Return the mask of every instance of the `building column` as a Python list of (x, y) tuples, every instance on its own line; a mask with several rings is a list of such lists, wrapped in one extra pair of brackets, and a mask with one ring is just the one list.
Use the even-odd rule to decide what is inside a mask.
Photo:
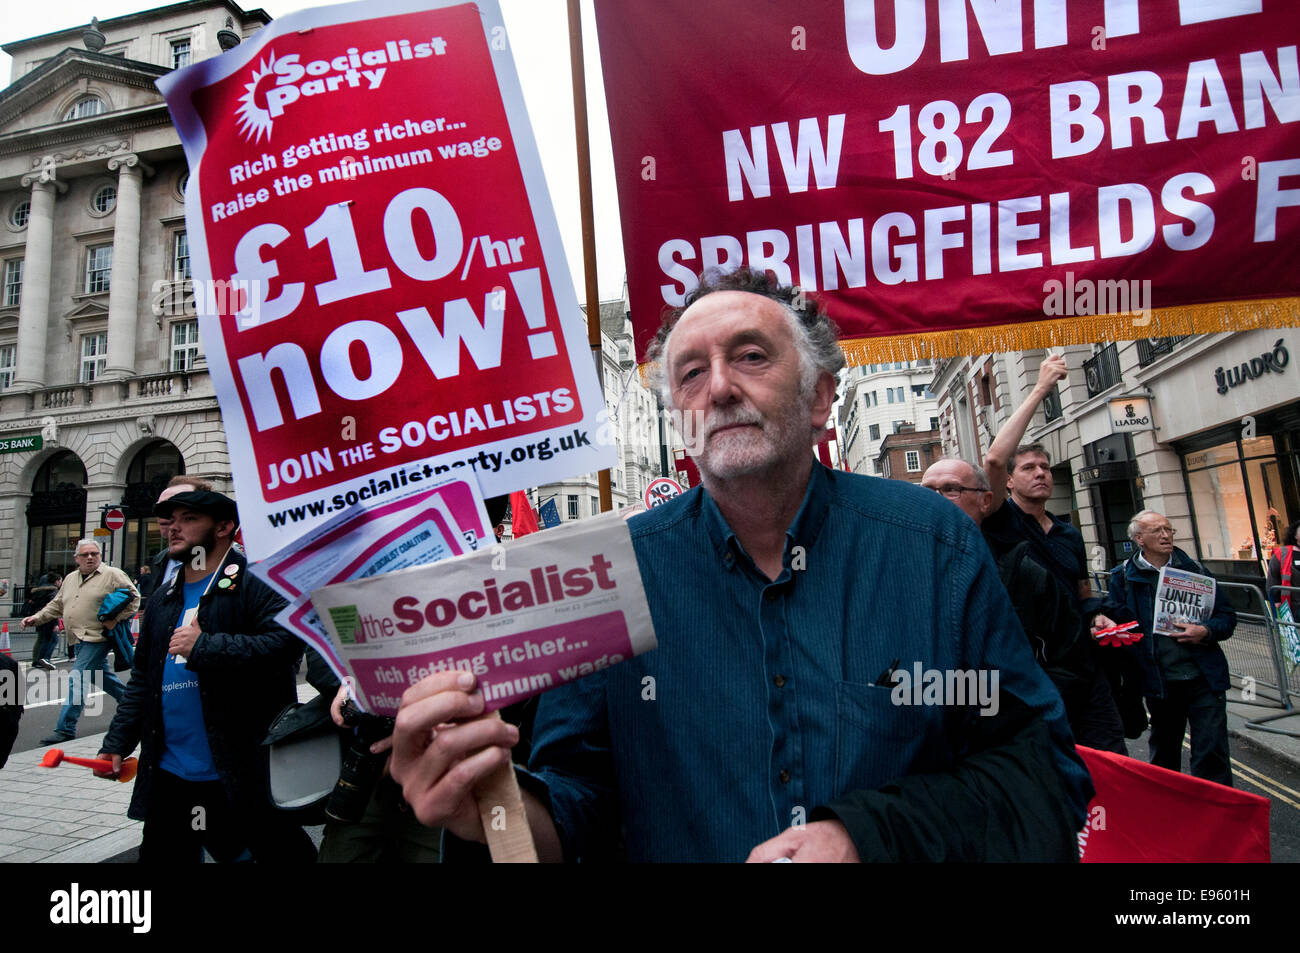
[(143, 171), (148, 170), (133, 153), (108, 159), (109, 171), (118, 171), (118, 182), (109, 301), (108, 332), (108, 351), (105, 372), (107, 378), (127, 378), (135, 376), (135, 368), (139, 272), (139, 249)]
[(21, 177), (22, 186), (31, 188), (30, 208), (24, 257), (23, 282), (19, 313), (16, 360), (13, 389), (39, 389), (46, 385), (46, 363), (53, 242), (53, 220), (56, 189), (66, 190), (66, 186), (57, 182), (52, 167)]

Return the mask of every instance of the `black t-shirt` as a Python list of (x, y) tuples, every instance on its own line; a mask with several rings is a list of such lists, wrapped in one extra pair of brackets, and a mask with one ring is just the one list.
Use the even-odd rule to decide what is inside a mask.
[(1078, 606), (1078, 581), (1087, 578), (1085, 549), (1082, 534), (1065, 519), (1048, 513), (1054, 525), (1045, 533), (1036, 518), (1026, 513), (1008, 496), (1001, 507), (983, 520), (981, 528), (996, 557), (1000, 557), (1024, 540), (1030, 544), (1030, 556), (1040, 565), (1053, 575)]

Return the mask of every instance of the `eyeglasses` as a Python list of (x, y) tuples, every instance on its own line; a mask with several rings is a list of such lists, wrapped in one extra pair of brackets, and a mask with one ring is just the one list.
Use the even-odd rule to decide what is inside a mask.
[(1168, 535), (1171, 539), (1177, 537), (1177, 532), (1171, 527), (1165, 526), (1144, 530), (1145, 534), (1155, 536)]
[(973, 487), (969, 487), (953, 484), (947, 484), (940, 486), (930, 486), (924, 487), (951, 499), (958, 498), (962, 492), (987, 492), (983, 488)]

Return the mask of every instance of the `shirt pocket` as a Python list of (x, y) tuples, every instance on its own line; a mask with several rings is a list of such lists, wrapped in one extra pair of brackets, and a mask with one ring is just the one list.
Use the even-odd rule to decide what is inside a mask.
[(853, 790), (879, 788), (892, 779), (908, 772), (924, 742), (928, 723), (933, 714), (929, 707), (894, 703), (893, 687), (838, 681), (836, 690), (835, 797)]

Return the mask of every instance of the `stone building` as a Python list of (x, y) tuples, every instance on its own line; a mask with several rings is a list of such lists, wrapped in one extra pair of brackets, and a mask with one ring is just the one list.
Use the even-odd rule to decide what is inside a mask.
[[(630, 315), (626, 297), (600, 303), (604, 384), (609, 425), (612, 429), (618, 453), (618, 465), (611, 470), (611, 494), (614, 511), (644, 505), (642, 498), (650, 481), (661, 475), (678, 476), (664, 469), (672, 466), (674, 448), (681, 448), (680, 439), (663, 415), (656, 395), (646, 387), (636, 363)], [(600, 513), (598, 475), (593, 473), (574, 477), (537, 488), (531, 495), (537, 507), (553, 499), (561, 522), (589, 517)], [(585, 308), (579, 320), (586, 321)]]
[(881, 445), (889, 435), (899, 433), (905, 424), (919, 431), (934, 429), (937, 425), (937, 401), (930, 388), (933, 371), (931, 360), (917, 360), (852, 367), (845, 371), (842, 382), (843, 395), (836, 412), (840, 442), (839, 452), (845, 466), (852, 472), (881, 475)]
[(101, 525), (102, 512), (112, 506), (124, 510), (127, 526), (103, 540), (112, 562), (131, 572), (160, 545), (149, 515), (159, 487), (175, 473), (200, 473), (229, 490), (228, 451), (192, 308), (185, 308), (190, 270), (182, 199), (188, 174), (178, 136), (154, 81), (171, 70), (231, 48), (270, 20), (266, 13), (219, 0), (193, 0), (3, 44), (13, 63), (10, 83), (0, 94), (0, 264), (4, 283), (0, 306), (0, 457), (0, 574), (23, 586), (46, 568), (68, 569), (75, 541)]

